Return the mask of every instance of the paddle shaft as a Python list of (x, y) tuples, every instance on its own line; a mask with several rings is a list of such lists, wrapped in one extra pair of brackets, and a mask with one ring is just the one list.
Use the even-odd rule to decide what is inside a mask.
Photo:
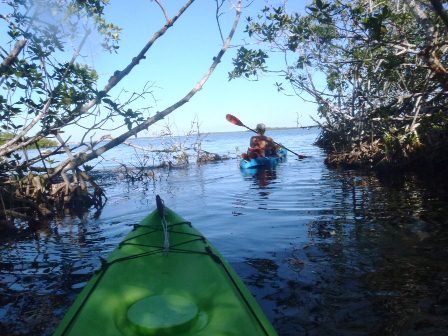
[[(272, 141), (275, 145), (279, 146), (296, 155), (299, 159), (306, 158), (306, 156), (304, 155), (299, 154), (291, 150), (283, 145), (272, 140)], [(240, 125), (248, 129), (249, 130), (254, 132), (258, 134), (259, 133), (255, 130), (245, 125), (241, 122)]]

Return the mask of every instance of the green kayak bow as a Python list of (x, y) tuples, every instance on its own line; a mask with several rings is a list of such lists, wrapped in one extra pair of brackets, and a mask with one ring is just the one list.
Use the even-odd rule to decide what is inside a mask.
[(210, 243), (189, 223), (164, 205), (161, 199), (157, 195), (157, 209), (148, 216), (129, 233), (118, 247), (108, 258), (82, 291), (56, 330), (55, 335), (198, 335), (277, 335), (275, 331), (252, 295), (231, 267)]

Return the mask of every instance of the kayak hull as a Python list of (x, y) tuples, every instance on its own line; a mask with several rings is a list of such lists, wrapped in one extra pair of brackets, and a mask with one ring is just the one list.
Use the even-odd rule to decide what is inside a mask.
[(279, 163), (285, 161), (287, 156), (287, 152), (286, 149), (282, 148), (277, 151), (277, 155), (273, 156), (261, 157), (248, 160), (244, 159), (240, 159), (240, 168), (243, 169), (249, 169), (253, 168), (266, 167), (270, 168), (274, 167)]
[(187, 222), (168, 208), (165, 208), (168, 225), (169, 248), (164, 248), (165, 236), (162, 228), (160, 215), (156, 210), (143, 220), (123, 241), (104, 263), (102, 267), (92, 278), (80, 294), (56, 331), (55, 335), (238, 335), (277, 335), (275, 331), (251, 294), (230, 266), (207, 240)]

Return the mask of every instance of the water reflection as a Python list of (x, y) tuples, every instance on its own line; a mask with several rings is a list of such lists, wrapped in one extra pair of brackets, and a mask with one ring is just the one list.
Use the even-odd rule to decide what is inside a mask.
[(254, 194), (258, 196), (258, 202), (257, 209), (262, 210), (268, 210), (273, 207), (268, 200), (274, 188), (270, 185), (273, 184), (277, 178), (277, 172), (275, 167), (260, 167), (256, 168), (251, 168), (242, 170), (242, 174), (249, 180), (253, 183), (250, 189)]
[[(291, 147), (312, 155), (311, 159), (281, 163), (275, 170), (260, 170), (246, 176), (239, 170), (237, 158), (225, 162), (156, 174), (153, 179), (129, 184), (122, 181), (119, 175), (108, 172), (99, 177), (106, 187), (109, 200), (100, 217), (76, 216), (41, 224), (40, 228), (25, 231), (14, 240), (4, 240), (0, 246), (0, 335), (50, 335), (82, 287), (100, 263), (100, 257), (106, 257), (139, 220), (154, 208), (154, 194), (161, 194), (167, 205), (190, 221), (210, 240), (235, 268), (263, 308), (280, 335), (448, 335), (448, 189), (445, 180), (425, 180), (413, 174), (380, 175), (349, 171), (328, 170), (322, 163), (322, 156), (305, 135), (301, 138), (291, 131), (277, 135), (278, 141), (289, 145), (298, 139), (303, 142)], [(231, 142), (245, 143), (248, 134), (242, 133), (240, 140)]]
[(330, 205), (330, 209), (323, 209), (315, 218), (307, 223), (309, 240), (298, 244), (281, 254), (275, 255), (274, 260), (248, 260), (247, 264), (255, 268), (255, 272), (246, 276), (251, 286), (259, 288), (265, 302), (265, 307), (274, 307), (275, 326), (281, 335), (362, 335), (438, 335), (447, 334), (448, 326), (448, 247), (447, 227), (432, 219), (429, 223), (427, 216), (441, 210), (441, 203), (427, 200), (435, 195), (430, 191), (421, 187), (414, 176), (408, 176), (389, 184), (374, 175), (359, 175), (353, 172), (329, 172), (328, 179), (332, 184), (336, 181), (337, 198), (322, 196), (321, 205)]
[[(276, 168), (274, 167), (260, 167), (256, 168), (252, 168), (244, 169), (242, 171), (243, 176), (247, 177), (251, 177), (255, 183), (255, 184), (260, 190), (265, 189), (275, 180), (276, 180), (277, 176)], [(269, 193), (266, 194), (269, 195)]]
[(270, 205), (267, 201), (268, 200), (273, 188), (269, 185), (274, 183), (277, 178), (277, 172), (275, 167), (259, 167), (257, 168), (251, 168), (242, 170), (243, 176), (249, 178), (253, 181), (253, 185), (252, 190), (257, 190), (256, 194), (259, 196), (259, 200), (260, 202), (257, 208), (261, 210), (268, 210)]

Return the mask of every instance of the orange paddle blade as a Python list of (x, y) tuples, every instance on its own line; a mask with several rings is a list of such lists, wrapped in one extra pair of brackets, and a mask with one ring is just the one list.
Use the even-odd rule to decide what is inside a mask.
[(227, 114), (226, 117), (227, 121), (231, 122), (232, 124), (240, 126), (244, 126), (244, 124), (236, 117), (230, 114)]

